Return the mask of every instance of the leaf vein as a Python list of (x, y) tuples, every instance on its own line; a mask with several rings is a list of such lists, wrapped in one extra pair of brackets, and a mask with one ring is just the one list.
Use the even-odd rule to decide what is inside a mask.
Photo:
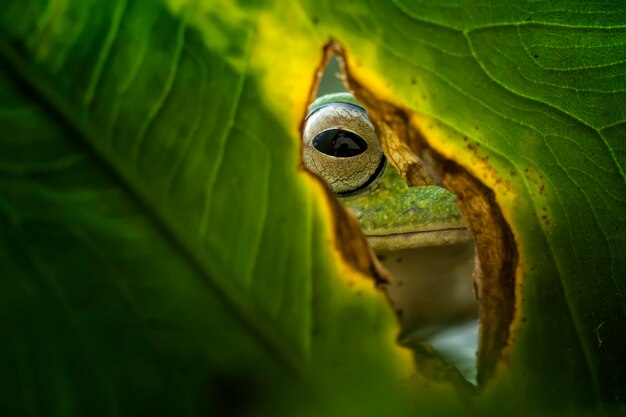
[(89, 107), (92, 103), (97, 86), (111, 51), (114, 42), (118, 34), (121, 22), (127, 6), (127, 0), (119, 0), (115, 8), (111, 23), (103, 44), (102, 48), (97, 60), (96, 65), (88, 84), (83, 100), (83, 105)]
[[(198, 231), (200, 237), (205, 237), (208, 229), (211, 207), (211, 195), (216, 183), (218, 174), (222, 164), (225, 150), (225, 144), (231, 133), (239, 107), (247, 73), (247, 68), (250, 59), (252, 39), (252, 30), (248, 29), (245, 51), (244, 68), (240, 73), (236, 91), (233, 94), (233, 104), (230, 109), (226, 126), (217, 143), (217, 155), (213, 173), (207, 180), (205, 195)], [(205, 149), (206, 145), (202, 147)]]
[(143, 141), (149, 128), (154, 122), (170, 94), (176, 78), (185, 42), (185, 38), (186, 30), (188, 25), (190, 12), (185, 14), (178, 28), (172, 61), (165, 84), (161, 93), (153, 105), (141, 126), (135, 138), (131, 148), (130, 155), (132, 165), (137, 169)]

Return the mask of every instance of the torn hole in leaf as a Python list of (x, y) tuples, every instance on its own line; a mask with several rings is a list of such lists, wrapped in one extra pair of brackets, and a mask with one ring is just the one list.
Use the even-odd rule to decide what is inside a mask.
[[(429, 145), (425, 137), (411, 124), (408, 110), (380, 101), (350, 74), (344, 63), (345, 53), (338, 44), (332, 42), (326, 47), (324, 61), (318, 75), (319, 90), (311, 96), (317, 98), (303, 128), (304, 152), (308, 152), (306, 142), (320, 133), (315, 130), (307, 132), (312, 114), (322, 108), (332, 115), (323, 97), (349, 88), (359, 102), (353, 103), (339, 97), (338, 114), (353, 104), (366, 109), (388, 162), (383, 173), (372, 182), (355, 189), (354, 193), (337, 192), (332, 182), (344, 179), (353, 167), (329, 173), (325, 166), (317, 172), (328, 181), (339, 196), (343, 205), (355, 213), (362, 231), (383, 265), (393, 274), (394, 281), (385, 287), (396, 310), (402, 326), (401, 342), (415, 350), (418, 367), (426, 374), (436, 379), (456, 380), (445, 363), (454, 365), (469, 382), (484, 384), (503, 360), (503, 351), (509, 341), (509, 330), (514, 310), (514, 270), (517, 259), (512, 235), (497, 206), (492, 192), (463, 168), (437, 154)], [(456, 208), (454, 195), (439, 187), (406, 187), (429, 184), (433, 182), (455, 192), (461, 216)], [(479, 310), (482, 325), (478, 336)], [(319, 163), (315, 161), (306, 163), (309, 167)], [(349, 130), (354, 126), (341, 126)]]
[[(382, 264), (396, 277), (392, 283), (383, 284), (393, 303), (403, 329), (401, 337), (405, 343), (423, 351), (422, 358), (426, 357), (431, 374), (435, 374), (437, 359), (432, 350), (414, 344), (424, 342), (433, 344), (447, 361), (457, 366), (469, 381), (475, 382), (476, 374), (475, 359), (478, 307), (472, 291), (472, 273), (474, 254), (471, 236), (456, 208), (453, 195), (438, 186), (408, 187), (405, 183), (430, 184), (431, 180), (425, 174), (418, 158), (403, 144), (378, 138), (395, 134), (391, 129), (382, 130), (381, 125), (373, 126), (361, 104), (346, 94), (338, 59), (333, 54), (321, 79), (316, 99), (311, 106), (303, 131), (303, 158), (307, 167), (326, 180), (342, 202), (359, 220), (359, 225)], [(350, 158), (334, 157), (328, 149), (345, 145), (345, 137), (359, 134), (367, 144), (367, 151)], [(320, 140), (333, 142), (318, 147)], [(439, 361), (441, 369), (447, 368)]]

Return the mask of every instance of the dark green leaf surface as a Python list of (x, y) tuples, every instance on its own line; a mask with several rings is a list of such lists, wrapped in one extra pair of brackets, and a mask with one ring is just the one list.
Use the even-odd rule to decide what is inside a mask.
[(626, 272), (625, 119), (626, 8), (617, 1), (594, 4), (454, 1), (438, 2), (311, 2), (264, 4), (199, 1), (18, 0), (5, 2), (0, 12), (0, 250), (1, 307), (0, 381), (5, 415), (215, 414), (235, 415), (272, 406), (273, 414), (294, 415), (294, 409), (322, 407), (346, 415), (402, 415), (409, 403), (397, 387), (413, 369), (393, 340), (398, 328), (384, 299), (364, 278), (340, 260), (330, 233), (333, 220), (319, 185), (299, 170), (299, 127), (323, 44), (332, 37), (344, 44), (352, 76), (381, 99), (409, 109), (431, 148), (462, 166), (492, 190), (518, 244), (518, 308), (509, 358), (488, 392), (513, 408), (526, 404), (577, 405), (624, 404)]

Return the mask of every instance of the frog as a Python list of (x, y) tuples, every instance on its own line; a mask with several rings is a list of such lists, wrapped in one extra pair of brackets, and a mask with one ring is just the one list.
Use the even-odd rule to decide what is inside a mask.
[[(392, 303), (402, 327), (401, 339), (416, 338), (429, 341), (441, 351), (446, 349), (446, 331), (453, 327), (458, 335), (458, 326), (465, 326), (462, 331), (477, 333), (478, 304), (474, 296), (472, 276), (474, 264), (474, 247), (471, 233), (458, 210), (453, 193), (436, 185), (409, 186), (384, 153), (375, 128), (365, 108), (348, 91), (320, 96), (309, 106), (303, 129), (303, 160), (306, 167), (326, 181), (344, 207), (356, 217), (362, 232), (382, 264), (391, 274), (393, 281), (383, 286)], [(465, 358), (458, 361), (458, 350), (450, 355), (466, 368), (460, 371), (470, 380), (475, 372), (466, 359), (475, 357), (471, 345), (477, 343), (477, 335), (473, 334)]]

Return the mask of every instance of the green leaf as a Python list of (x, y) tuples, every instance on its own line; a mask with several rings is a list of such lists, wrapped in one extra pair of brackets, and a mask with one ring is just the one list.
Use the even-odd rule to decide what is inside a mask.
[[(407, 351), (395, 343), (398, 327), (384, 296), (373, 287), (377, 269), (354, 226), (324, 186), (300, 168), (299, 128), (309, 102), (324, 45), (332, 38), (342, 45), (352, 87), (378, 123), (388, 123), (419, 152), (431, 154), (449, 186), (461, 196), (461, 207), (475, 229), (485, 279), (481, 288), (483, 324), (481, 367), (488, 390), (478, 399), (488, 407), (506, 407), (623, 405), (625, 306), (625, 192), (624, 51), (626, 11), (617, 1), (594, 4), (449, 1), (436, 5), (414, 2), (249, 2), (177, 1), (8, 0), (0, 12), (0, 183), (1, 369), (2, 409), (6, 415), (271, 414), (402, 415), (434, 404), (424, 396), (453, 396), (450, 389), (417, 375)], [(451, 399), (438, 406), (444, 415), (456, 403)], [(405, 386), (421, 386), (422, 396)]]

